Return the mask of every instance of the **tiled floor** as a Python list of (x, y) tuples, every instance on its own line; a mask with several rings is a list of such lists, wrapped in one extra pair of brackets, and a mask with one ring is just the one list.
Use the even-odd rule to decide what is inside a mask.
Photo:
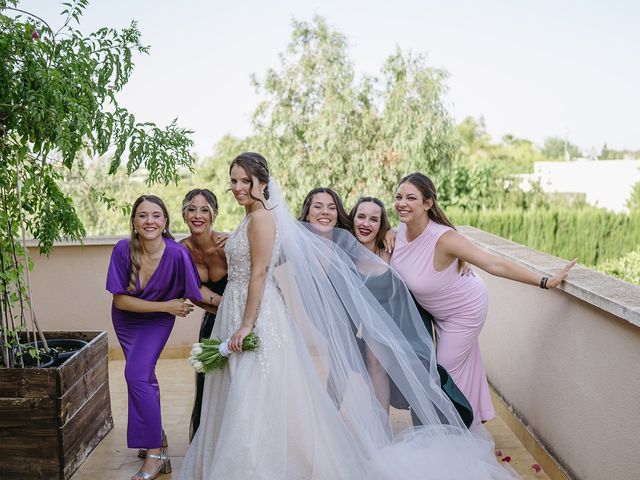
[[(126, 430), (127, 400), (126, 387), (123, 376), (124, 361), (109, 361), (109, 374), (111, 403), (115, 426), (78, 470), (71, 480), (125, 480), (130, 478), (143, 463), (136, 456), (136, 451), (126, 448)], [(169, 440), (171, 461), (174, 473), (179, 470), (188, 445), (188, 427), (193, 398), (194, 384), (193, 371), (185, 358), (177, 360), (159, 360), (157, 373), (162, 393), (163, 423)], [(550, 479), (543, 471), (536, 473), (532, 467), (536, 462), (500, 417), (486, 424), (496, 442), (496, 449), (500, 450), (502, 458), (511, 457), (510, 464), (524, 480)], [(171, 480), (172, 475), (160, 475), (159, 480)]]

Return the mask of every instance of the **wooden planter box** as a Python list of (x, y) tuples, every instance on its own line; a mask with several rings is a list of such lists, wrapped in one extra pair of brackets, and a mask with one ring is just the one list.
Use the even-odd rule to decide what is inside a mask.
[(108, 344), (106, 331), (96, 332), (45, 332), (45, 338), (70, 338), (88, 341), (87, 345), (58, 368), (0, 368), (0, 478), (21, 479), (42, 478), (68, 480), (96, 446), (113, 427), (108, 382)]

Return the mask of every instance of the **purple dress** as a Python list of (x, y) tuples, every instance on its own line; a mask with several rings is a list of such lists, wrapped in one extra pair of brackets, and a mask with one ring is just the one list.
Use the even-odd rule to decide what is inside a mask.
[[(175, 316), (164, 312), (139, 313), (120, 310), (112, 303), (112, 318), (115, 331), (124, 352), (126, 362), (125, 377), (128, 388), (128, 424), (127, 439), (129, 448), (160, 448), (162, 431), (159, 385), (155, 373), (155, 366), (173, 328)], [(178, 298), (186, 298), (196, 301), (201, 300), (199, 276), (189, 253), (183, 246), (171, 239), (164, 238), (166, 248), (156, 269), (150, 277), (144, 290), (140, 290), (138, 277), (135, 291), (131, 292), (127, 291), (131, 269), (129, 239), (120, 240), (113, 249), (110, 261), (106, 284), (106, 290), (115, 295), (129, 295), (148, 301), (166, 301)]]

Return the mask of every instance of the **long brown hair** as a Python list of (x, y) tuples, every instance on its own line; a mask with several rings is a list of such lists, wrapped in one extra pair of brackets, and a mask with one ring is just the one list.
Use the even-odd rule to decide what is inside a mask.
[(267, 161), (261, 154), (253, 152), (243, 152), (234, 159), (231, 164), (229, 170), (229, 175), (234, 166), (238, 166), (244, 169), (250, 180), (250, 189), (249, 194), (251, 198), (262, 203), (265, 208), (267, 208), (262, 200), (253, 196), (252, 192), (254, 184), (253, 183), (253, 175), (261, 182), (266, 184), (264, 191), (264, 196), (268, 201), (270, 194), (268, 188), (268, 186), (270, 175)]
[[(363, 203), (373, 203), (381, 208), (380, 221), (380, 227), (375, 239), (375, 245), (376, 253), (383, 252), (385, 248), (384, 244), (384, 240), (387, 233), (391, 228), (383, 201), (375, 197), (366, 196), (364, 197), (360, 197), (352, 208), (349, 213), (349, 218), (352, 225), (355, 225), (355, 216), (356, 218), (358, 207)], [(355, 233), (355, 226), (354, 227), (354, 235)]]
[[(419, 172), (414, 172), (402, 178), (399, 183), (398, 187), (406, 182), (410, 183), (419, 190), (425, 203), (430, 199), (432, 201), (432, 205), (427, 212), (429, 219), (435, 222), (449, 227), (455, 230), (457, 230), (447, 217), (444, 212), (437, 203), (437, 193), (436, 188), (432, 180), (425, 175)], [(464, 266), (465, 262), (458, 258), (458, 270), (460, 271)]]
[(142, 195), (136, 199), (132, 206), (130, 218), (130, 226), (131, 230), (129, 242), (129, 246), (131, 263), (131, 269), (127, 291), (134, 291), (136, 287), (136, 281), (140, 266), (140, 256), (142, 251), (142, 247), (137, 232), (134, 227), (134, 219), (138, 208), (143, 201), (148, 201), (157, 205), (161, 208), (166, 219), (166, 224), (162, 234), (163, 237), (172, 239), (174, 238), (170, 231), (170, 219), (168, 211), (163, 201), (158, 197), (154, 195)]
[(353, 225), (343, 205), (342, 199), (336, 191), (327, 187), (319, 187), (311, 190), (304, 199), (298, 221), (308, 222), (307, 216), (308, 217), (313, 199), (316, 194), (323, 193), (329, 194), (333, 198), (337, 211), (337, 220), (336, 227), (344, 229), (350, 232), (353, 232)]

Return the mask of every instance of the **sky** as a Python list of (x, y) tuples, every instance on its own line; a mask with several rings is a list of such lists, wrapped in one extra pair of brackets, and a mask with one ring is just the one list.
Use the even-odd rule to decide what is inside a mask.
[[(310, 21), (315, 14), (325, 17), (329, 24), (347, 37), (350, 57), (359, 73), (378, 74), (386, 58), (398, 48), (426, 54), (430, 65), (448, 71), (446, 106), (457, 122), (468, 116), (483, 117), (489, 134), (498, 142), (507, 133), (542, 144), (547, 136), (564, 136), (585, 151), (600, 151), (605, 142), (609, 148), (640, 150), (640, 2), (632, 0), (559, 0), (555, 1), (443, 0), (340, 0), (309, 1), (303, 0), (180, 0), (92, 0), (82, 18), (81, 30), (86, 33), (104, 26), (122, 28), (137, 19), (143, 43), (151, 46), (150, 55), (135, 56), (136, 70), (118, 99), (140, 120), (165, 125), (177, 116), (180, 125), (194, 130), (194, 151), (200, 158), (212, 154), (216, 142), (224, 135), (246, 136), (251, 133), (251, 116), (260, 99), (250, 81), (251, 73), (261, 78), (268, 69), (279, 67), (278, 54), (284, 52), (289, 41), (292, 19)], [(18, 6), (45, 18), (55, 28), (63, 19), (57, 15), (63, 8), (57, 0), (22, 0)]]

